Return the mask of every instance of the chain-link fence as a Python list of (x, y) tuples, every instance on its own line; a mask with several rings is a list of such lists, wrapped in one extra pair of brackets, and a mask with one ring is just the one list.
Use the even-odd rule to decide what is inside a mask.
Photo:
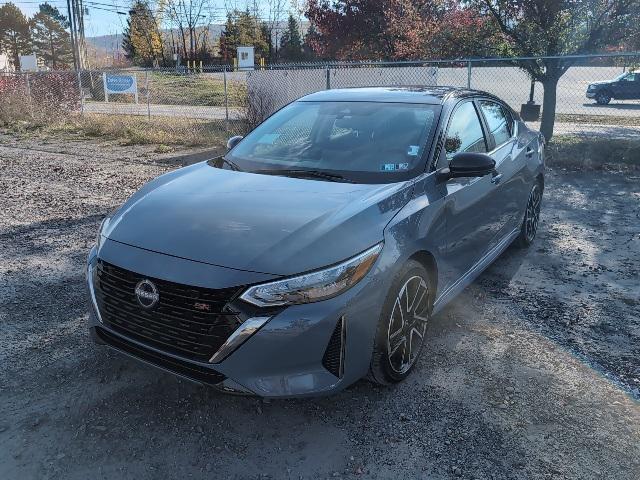
[(361, 86), (453, 86), (483, 90), (497, 95), (519, 111), (533, 128), (538, 128), (544, 92), (543, 85), (532, 81), (523, 64), (540, 68), (552, 62), (566, 70), (557, 83), (555, 134), (625, 136), (640, 136), (640, 69), (640, 54), (608, 54), (610, 55), (517, 59), (467, 59), (442, 61), (329, 63), (276, 65), (252, 71), (231, 71), (228, 67), (218, 66), (194, 69), (176, 68), (172, 69), (64, 72), (48, 72), (24, 74), (7, 74), (0, 76), (0, 121), (6, 110), (16, 110), (20, 115), (53, 120), (69, 114), (84, 116), (84, 122), (108, 123), (115, 129), (133, 125), (149, 134), (157, 134), (157, 141), (162, 142), (163, 136), (184, 137), (185, 143), (206, 143), (214, 138), (244, 132), (282, 106), (306, 94), (325, 89)]

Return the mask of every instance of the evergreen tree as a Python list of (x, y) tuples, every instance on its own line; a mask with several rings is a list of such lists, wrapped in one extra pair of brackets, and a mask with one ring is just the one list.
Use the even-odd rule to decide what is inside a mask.
[(317, 60), (318, 58), (315, 52), (314, 46), (314, 42), (318, 40), (319, 35), (313, 23), (311, 23), (304, 37), (303, 48), (303, 56), (305, 61), (310, 61)]
[(64, 29), (69, 25), (66, 17), (61, 14), (58, 9), (46, 3), (40, 5), (39, 12), (35, 14), (31, 21), (31, 33), (33, 41), (34, 50), (39, 57), (44, 60), (45, 64), (55, 70), (61, 68), (67, 68), (73, 61), (72, 52), (70, 42), (70, 34)]
[(221, 35), (220, 40), (220, 55), (225, 61), (230, 63), (237, 54), (237, 46), (253, 46), (257, 57), (264, 56), (268, 56), (269, 48), (268, 34), (263, 26), (258, 19), (248, 11), (244, 11), (240, 12), (236, 10), (228, 15), (224, 30)]
[(133, 61), (136, 55), (134, 43), (132, 42), (131, 35), (131, 15), (127, 19), (127, 23), (125, 28), (123, 32), (122, 47), (123, 48), (125, 57), (130, 60)]
[(8, 3), (0, 7), (0, 50), (6, 52), (13, 62), (15, 71), (20, 71), (20, 55), (32, 54), (32, 46), (31, 37), (28, 20), (16, 5), (12, 3)]
[(164, 63), (164, 52), (162, 38), (155, 18), (147, 1), (143, 0), (137, 0), (133, 4), (131, 8), (123, 36), (122, 46), (126, 57), (138, 65), (148, 66), (160, 63)]
[(298, 23), (293, 15), (289, 14), (288, 23), (286, 30), (283, 33), (280, 44), (279, 57), (282, 60), (286, 62), (299, 62), (304, 58), (303, 51), (302, 39)]

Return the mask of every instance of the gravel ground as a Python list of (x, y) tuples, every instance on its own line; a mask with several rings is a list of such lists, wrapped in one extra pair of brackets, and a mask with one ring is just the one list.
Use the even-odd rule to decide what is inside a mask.
[(142, 365), (90, 343), (85, 327), (86, 315), (82, 266), (101, 218), (147, 180), (172, 167), (172, 162), (144, 147), (119, 147), (112, 144), (19, 142), (0, 135), (0, 396), (0, 479), (50, 478), (69, 479), (102, 478), (297, 478), (631, 479), (640, 477), (640, 181), (638, 173), (549, 171), (539, 238), (529, 251), (510, 250), (431, 323), (427, 346), (412, 378), (393, 388), (378, 388), (363, 380), (337, 396), (306, 400), (263, 401), (256, 398), (225, 396)]

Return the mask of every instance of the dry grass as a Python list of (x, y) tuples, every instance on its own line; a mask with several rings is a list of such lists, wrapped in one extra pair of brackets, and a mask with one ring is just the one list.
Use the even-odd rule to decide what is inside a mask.
[(84, 115), (71, 117), (62, 122), (44, 127), (45, 133), (60, 135), (68, 134), (81, 135), (92, 138), (101, 138), (119, 141), (122, 145), (157, 145), (160, 150), (173, 146), (215, 146), (224, 145), (228, 136), (233, 135), (238, 126), (233, 124), (234, 132), (227, 132), (223, 121), (206, 121), (166, 117), (157, 117), (150, 120), (145, 117), (135, 116)]
[(614, 139), (603, 137), (584, 137), (569, 135), (554, 136), (547, 148), (547, 164), (552, 167), (579, 169), (606, 169), (621, 168), (640, 169), (640, 139), (636, 138), (630, 139)]
[(565, 114), (556, 114), (556, 123), (571, 123), (580, 124), (603, 125), (630, 126), (640, 126), (640, 116), (632, 115), (622, 116), (624, 115), (609, 115)]

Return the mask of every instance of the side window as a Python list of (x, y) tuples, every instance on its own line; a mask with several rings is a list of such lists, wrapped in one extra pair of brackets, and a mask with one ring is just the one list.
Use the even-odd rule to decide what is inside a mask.
[(500, 104), (486, 100), (480, 100), (480, 107), (486, 119), (490, 132), (494, 138), (496, 147), (497, 147), (507, 142), (511, 137), (513, 129), (512, 121), (511, 117)]
[(460, 152), (487, 152), (487, 147), (481, 124), (473, 103), (469, 101), (464, 103), (457, 108), (450, 120), (445, 141), (445, 148), (446, 158), (448, 161), (452, 159), (454, 155)]

